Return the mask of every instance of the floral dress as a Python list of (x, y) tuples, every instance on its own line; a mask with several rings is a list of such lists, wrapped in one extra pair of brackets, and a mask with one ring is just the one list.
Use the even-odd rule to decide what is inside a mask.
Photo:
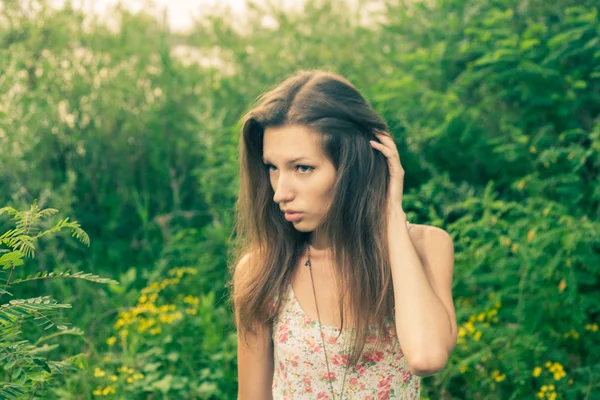
[[(394, 324), (388, 319), (384, 333), (383, 347), (373, 351), (364, 350), (356, 366), (347, 372), (343, 399), (339, 399), (348, 356), (344, 344), (350, 341), (349, 336), (353, 328), (344, 328), (338, 339), (339, 328), (322, 324), (330, 371), (328, 375), (318, 322), (307, 316), (297, 300), (291, 284), (284, 296), (281, 310), (275, 319), (273, 327), (274, 359), (274, 373), (272, 387), (273, 400), (307, 399), (332, 400), (329, 382), (331, 379), (336, 400), (353, 399), (379, 400), (396, 399), (420, 399), (420, 376), (411, 374), (397, 339)], [(375, 342), (376, 326), (371, 326), (367, 344)]]

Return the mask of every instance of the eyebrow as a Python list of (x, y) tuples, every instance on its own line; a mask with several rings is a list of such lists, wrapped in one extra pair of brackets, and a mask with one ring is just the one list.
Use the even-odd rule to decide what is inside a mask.
[[(288, 161), (287, 164), (290, 165), (305, 159), (308, 161), (309, 159), (305, 156), (301, 156)], [(266, 163), (271, 164), (271, 163), (267, 158), (263, 157), (263, 162)]]

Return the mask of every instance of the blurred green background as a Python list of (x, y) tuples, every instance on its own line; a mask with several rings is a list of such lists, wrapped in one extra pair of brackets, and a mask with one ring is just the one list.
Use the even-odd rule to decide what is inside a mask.
[[(404, 206), (410, 222), (438, 226), (451, 233), (455, 244), (454, 294), (460, 340), (445, 370), (422, 380), (423, 399), (600, 399), (600, 24), (598, 0), (506, 0), (354, 1), (350, 7), (342, 0), (305, 1), (301, 11), (266, 3), (248, 3), (245, 25), (224, 9), (204, 14), (187, 33), (171, 31), (165, 18), (116, 6), (110, 12), (112, 23), (90, 18), (74, 7), (54, 8), (42, 0), (0, 2), (0, 205), (26, 211), (36, 198), (41, 207), (59, 209), (56, 219), (69, 217), (79, 222), (91, 239), (89, 248), (66, 234), (38, 242), (35, 257), (13, 271), (12, 279), (42, 271), (85, 271), (118, 281), (120, 285), (103, 285), (71, 279), (49, 279), (9, 287), (14, 299), (46, 295), (73, 306), (55, 317), (81, 330), (48, 339), (40, 353), (49, 360), (72, 360), (64, 372), (21, 372), (20, 382), (45, 399), (235, 399), (237, 394), (236, 337), (226, 288), (233, 209), (237, 188), (239, 120), (257, 96), (299, 69), (316, 68), (338, 72), (351, 80), (388, 122), (397, 141), (406, 175)], [(28, 321), (18, 338), (0, 340), (0, 388), (14, 382), (20, 366), (2, 362), (14, 342), (50, 334)], [(13, 227), (13, 220), (0, 218), (0, 235)], [(3, 289), (10, 270), (0, 271)]]

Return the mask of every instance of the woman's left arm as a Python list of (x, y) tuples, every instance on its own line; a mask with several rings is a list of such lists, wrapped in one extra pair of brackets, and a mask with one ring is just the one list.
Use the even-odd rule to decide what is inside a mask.
[(452, 295), (452, 280), (454, 265), (454, 247), (450, 235), (440, 228), (425, 226), (422, 236), (418, 243), (414, 245), (406, 225), (406, 214), (401, 210), (393, 210), (388, 221), (388, 244), (395, 301), (395, 318), (396, 332), (405, 357), (414, 374), (424, 376), (433, 374), (444, 368), (456, 343), (457, 327)]
[(452, 278), (454, 266), (454, 247), (451, 237), (442, 229), (435, 227), (425, 227), (420, 239), (414, 245), (408, 230), (402, 203), (405, 172), (401, 164), (399, 152), (394, 140), (389, 133), (377, 131), (373, 133), (379, 141), (370, 141), (372, 147), (380, 152), (386, 157), (389, 169), (389, 180), (386, 216), (387, 220), (388, 245), (395, 302), (395, 317), (396, 333), (405, 357), (413, 373), (421, 376), (430, 375), (440, 370), (445, 366), (456, 343), (457, 334), (456, 319), (452, 296)]

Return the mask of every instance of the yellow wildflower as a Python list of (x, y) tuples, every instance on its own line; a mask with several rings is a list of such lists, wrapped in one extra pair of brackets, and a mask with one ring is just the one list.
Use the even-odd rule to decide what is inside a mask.
[(106, 343), (109, 345), (107, 346), (112, 346), (114, 345), (116, 341), (116, 337), (113, 336), (109, 338), (106, 341)]
[(559, 284), (558, 287), (560, 293), (562, 293), (565, 289), (567, 285), (565, 280), (563, 279), (562, 279)]
[(155, 335), (159, 334), (161, 332), (161, 328), (162, 327), (158, 326), (154, 328), (153, 327), (150, 331), (149, 330), (150, 334)]
[(471, 334), (475, 332), (475, 329), (472, 323), (470, 322), (466, 322), (468, 323), (463, 324), (468, 331)]
[(579, 333), (572, 329), (571, 330), (567, 332), (563, 335), (565, 338), (572, 337), (576, 340), (579, 338)]
[(505, 380), (506, 376), (505, 374), (499, 374), (498, 371), (494, 371), (498, 373), (496, 375), (495, 373), (494, 379), (496, 382), (500, 382), (504, 380)]
[(187, 296), (182, 300), (187, 304), (198, 305), (199, 303), (199, 298), (195, 296)]
[(109, 385), (110, 386), (108, 386), (102, 390), (102, 394), (106, 396), (110, 394), (115, 394), (116, 392), (114, 388), (115, 387), (113, 387)]
[(159, 312), (160, 312), (164, 313), (169, 311), (169, 306), (167, 305), (163, 305), (159, 307)]
[(97, 377), (102, 377), (106, 375), (106, 372), (97, 367), (94, 370), (94, 376)]
[(542, 369), (542, 368), (538, 366), (534, 368), (533, 372), (533, 376), (535, 377), (539, 377), (541, 373)]
[(598, 331), (598, 325), (595, 323), (591, 324), (587, 324), (584, 329), (595, 332)]

